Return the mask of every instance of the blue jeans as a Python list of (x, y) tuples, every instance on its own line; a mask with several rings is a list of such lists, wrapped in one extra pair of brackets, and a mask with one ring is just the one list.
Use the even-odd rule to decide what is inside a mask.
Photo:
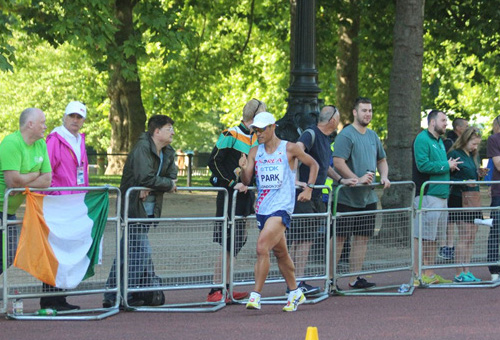
[[(154, 269), (151, 256), (152, 251), (148, 237), (149, 224), (131, 224), (129, 227), (129, 237), (128, 241), (129, 245), (128, 258), (128, 287), (136, 287), (140, 285), (140, 280), (145, 276), (154, 276)], [(117, 287), (116, 262), (115, 258), (109, 276), (106, 283), (106, 287)], [(124, 250), (124, 240), (122, 237), (121, 242), (121, 252), (120, 256), (122, 265), (121, 268), (122, 278), (123, 276), (123, 262), (124, 258), (123, 254)], [(105, 293), (104, 296), (105, 300), (115, 301), (116, 298), (115, 293)], [(132, 298), (129, 293), (127, 299)], [(120, 279), (120, 283), (124, 282)]]
[[(488, 238), (487, 260), (489, 263), (494, 262), (498, 262), (499, 258), (499, 246), (500, 224), (500, 211), (494, 211), (490, 214), (493, 219), (493, 224), (490, 230)], [(496, 207), (500, 206), (500, 196), (492, 196), (491, 207)], [(496, 265), (490, 265), (489, 268), (490, 273), (495, 274), (500, 274), (500, 266)]]
[[(12, 265), (16, 252), (18, 243), (17, 236), (17, 229), (9, 229), (7, 233), (7, 243), (11, 246), (8, 247), (7, 262), (6, 269)], [(0, 274), (4, 273), (3, 272), (3, 230), (0, 231)], [(7, 220), (16, 220), (15, 214), (7, 214)], [(3, 212), (0, 212), (0, 220), (3, 220)]]

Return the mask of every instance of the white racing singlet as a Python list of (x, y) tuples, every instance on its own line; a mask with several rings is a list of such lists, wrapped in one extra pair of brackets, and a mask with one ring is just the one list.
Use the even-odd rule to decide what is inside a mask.
[(295, 203), (295, 172), (290, 168), (286, 150), (287, 141), (281, 141), (274, 153), (268, 154), (265, 150), (264, 144), (260, 144), (256, 153), (255, 166), (255, 173), (258, 192), (258, 198), (256, 204), (256, 213), (262, 215), (268, 215), (279, 210), (285, 210), (290, 216), (293, 212)]

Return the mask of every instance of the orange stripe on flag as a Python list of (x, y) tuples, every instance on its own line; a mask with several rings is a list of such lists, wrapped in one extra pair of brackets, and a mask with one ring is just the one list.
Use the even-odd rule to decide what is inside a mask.
[(33, 193), (26, 189), (26, 209), (17, 251), (14, 262), (14, 266), (24, 270), (40, 280), (54, 287), (58, 266), (58, 262), (49, 243), (48, 237), (50, 231), (44, 219), (43, 212), (43, 199), (45, 195)]

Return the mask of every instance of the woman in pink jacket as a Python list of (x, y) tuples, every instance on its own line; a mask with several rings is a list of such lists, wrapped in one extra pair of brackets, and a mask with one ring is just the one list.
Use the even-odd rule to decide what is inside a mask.
[[(50, 161), (52, 168), (52, 180), (51, 187), (67, 187), (88, 186), (89, 182), (88, 177), (88, 160), (85, 145), (85, 139), (84, 134), (79, 132), (82, 127), (86, 117), (86, 107), (83, 103), (76, 101), (72, 101), (67, 105), (63, 119), (63, 125), (55, 128), (47, 137), (46, 141)], [(40, 303), (41, 308), (51, 308), (59, 311), (79, 309), (79, 306), (69, 304), (66, 300), (66, 296), (50, 296), (41, 298)], [(77, 193), (82, 191), (52, 191), (45, 193), (51, 195), (59, 195)], [(43, 283), (43, 291), (48, 292), (61, 291), (59, 289)]]
[[(46, 142), (53, 174), (51, 187), (65, 187), (88, 186), (89, 182), (88, 175), (88, 160), (85, 145), (85, 135), (79, 132), (86, 118), (86, 106), (80, 102), (75, 101), (69, 103), (66, 108), (63, 120), (63, 125), (55, 128), (47, 137)], [(53, 195), (76, 193), (80, 191), (67, 191), (49, 192)]]

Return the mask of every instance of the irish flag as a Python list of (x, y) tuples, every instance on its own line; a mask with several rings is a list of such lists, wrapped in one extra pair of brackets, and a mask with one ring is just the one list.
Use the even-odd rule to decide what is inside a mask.
[(26, 208), (14, 266), (24, 270), (43, 282), (56, 287), (69, 289), (74, 288), (83, 280), (94, 275), (94, 265), (100, 261), (100, 244), (107, 220), (109, 199), (108, 192), (94, 191), (86, 193), (51, 196), (31, 192), (26, 190)]

